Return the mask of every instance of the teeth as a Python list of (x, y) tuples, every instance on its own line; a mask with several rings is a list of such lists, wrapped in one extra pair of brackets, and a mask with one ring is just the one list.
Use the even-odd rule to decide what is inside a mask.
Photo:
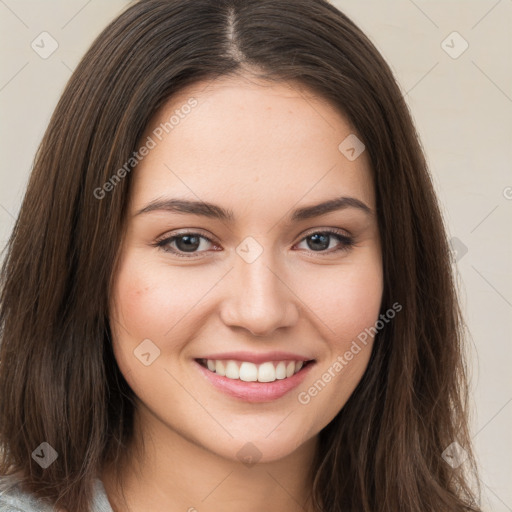
[(260, 365), (258, 369), (258, 382), (273, 382), (276, 378), (275, 368), (272, 362), (267, 362)]
[(225, 367), (223, 362), (219, 360), (218, 360), (216, 361), (215, 362), (215, 372), (220, 375), (223, 376), (225, 376), (226, 372), (225, 371)]
[(280, 380), (286, 378), (286, 366), (284, 362), (279, 362), (276, 367), (276, 378)]
[(234, 379), (239, 379), (240, 375), (239, 367), (238, 366), (235, 361), (229, 360), (228, 362), (227, 360), (225, 375), (227, 378)]
[(252, 363), (248, 362), (243, 362), (240, 367), (239, 376), (240, 380), (249, 382), (253, 382), (258, 380), (258, 369), (256, 365)]
[(209, 370), (218, 374), (234, 380), (241, 380), (247, 382), (259, 382), (266, 383), (291, 377), (303, 367), (304, 361), (293, 361), (265, 362), (259, 365), (249, 362), (238, 362), (234, 360), (201, 360)]

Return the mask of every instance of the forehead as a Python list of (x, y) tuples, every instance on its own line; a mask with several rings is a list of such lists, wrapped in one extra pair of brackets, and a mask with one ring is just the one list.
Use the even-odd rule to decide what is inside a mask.
[(296, 202), (307, 194), (308, 201), (341, 194), (354, 195), (368, 204), (374, 205), (374, 194), (368, 157), (365, 151), (356, 160), (350, 161), (339, 148), (340, 144), (355, 133), (350, 124), (337, 108), (310, 90), (295, 82), (276, 83), (241, 77), (223, 77), (219, 79), (196, 83), (182, 90), (168, 101), (151, 120), (142, 139), (142, 145), (151, 137), (154, 146), (135, 169), (132, 201), (136, 207), (166, 193), (209, 200), (221, 196), (235, 209), (236, 198), (243, 204), (256, 201), (264, 208), (263, 198), (277, 205), (285, 195)]

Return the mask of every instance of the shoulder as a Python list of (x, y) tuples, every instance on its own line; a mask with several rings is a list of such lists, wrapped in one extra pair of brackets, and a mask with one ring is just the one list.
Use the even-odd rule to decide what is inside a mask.
[(10, 475), (6, 476), (0, 476), (0, 512), (54, 512), (54, 508), (43, 502), (31, 494), (24, 491), (21, 487), (21, 483), (19, 479), (16, 475)]
[[(21, 482), (19, 476), (15, 475), (9, 475), (5, 476), (0, 476), (0, 512), (55, 512), (55, 508), (32, 495), (21, 488)], [(113, 512), (108, 499), (103, 484), (98, 477), (94, 484), (94, 493), (92, 507), (92, 512)]]
[[(7, 476), (0, 476), (0, 512), (56, 512), (54, 508), (31, 494), (24, 491), (21, 487), (21, 482), (19, 476), (15, 475), (9, 475)], [(94, 486), (94, 493), (92, 507), (92, 512), (113, 512), (108, 500), (105, 489), (100, 479), (96, 478)]]

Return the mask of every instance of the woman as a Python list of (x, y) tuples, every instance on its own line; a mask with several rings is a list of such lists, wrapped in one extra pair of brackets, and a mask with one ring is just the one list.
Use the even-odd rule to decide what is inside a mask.
[(480, 511), (472, 485), (476, 472), (468, 433), (461, 319), (452, 280), (449, 251), (439, 208), (412, 120), (391, 71), (373, 45), (349, 19), (325, 1), (253, 0), (140, 0), (112, 22), (92, 45), (65, 89), (41, 145), (2, 271), (0, 409), (4, 489), (0, 501), (23, 510), (184, 510), (429, 511)]

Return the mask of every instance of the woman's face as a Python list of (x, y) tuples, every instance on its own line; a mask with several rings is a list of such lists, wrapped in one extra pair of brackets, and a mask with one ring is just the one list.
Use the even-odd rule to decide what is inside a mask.
[[(111, 301), (110, 317), (115, 355), (120, 369), (138, 399), (137, 415), (142, 427), (185, 439), (211, 452), (230, 459), (270, 461), (284, 457), (312, 438), (335, 417), (352, 393), (367, 366), (373, 341), (367, 330), (378, 321), (383, 285), (381, 254), (369, 158), (344, 117), (328, 103), (296, 84), (257, 82), (238, 77), (224, 78), (192, 85), (172, 98), (152, 121), (140, 143), (142, 160), (132, 171), (133, 184), (127, 228)], [(339, 199), (337, 208), (316, 206)]]

